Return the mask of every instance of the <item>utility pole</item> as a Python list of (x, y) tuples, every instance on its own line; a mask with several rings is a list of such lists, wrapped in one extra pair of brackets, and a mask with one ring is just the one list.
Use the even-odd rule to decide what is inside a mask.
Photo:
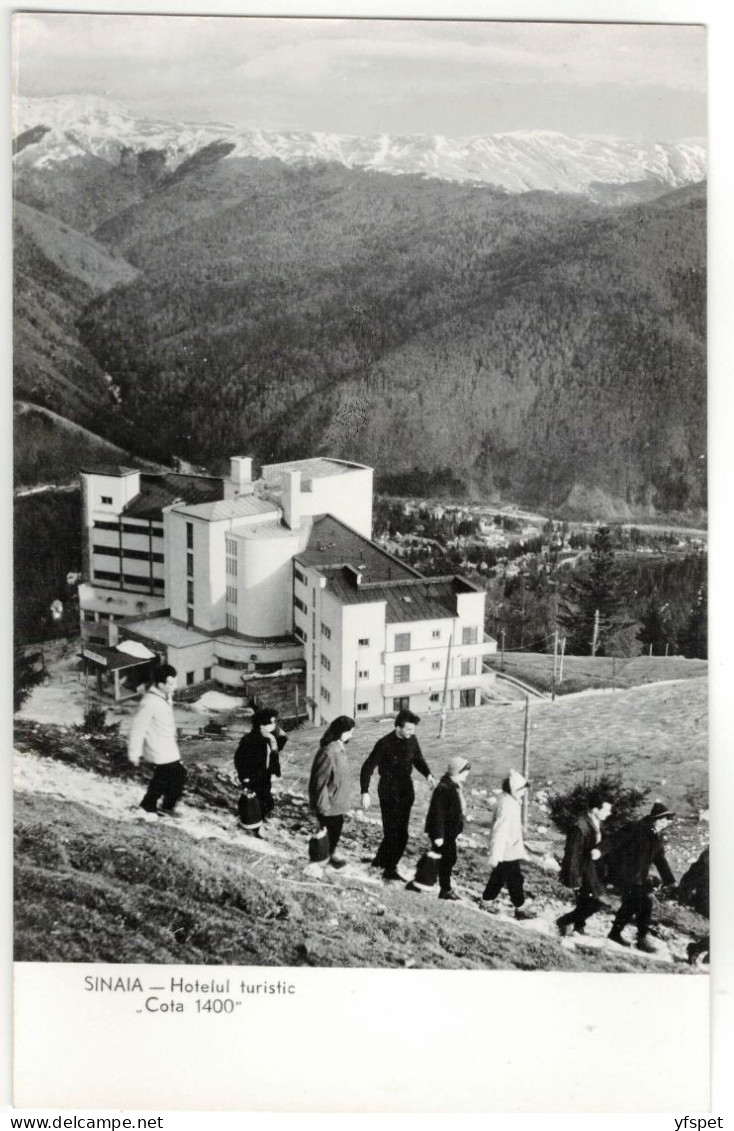
[(505, 640), (505, 630), (503, 627), (501, 630), (501, 655), (500, 670), (504, 672), (504, 662)]
[(551, 687), (551, 701), (555, 701), (557, 671), (558, 651), (558, 630), (556, 626), (554, 633), (554, 646), (553, 669)]
[[(529, 778), (529, 719), (530, 697), (526, 695), (524, 726), (523, 749), (522, 772), (526, 780)], [(527, 826), (528, 803), (527, 790), (523, 796), (521, 813), (523, 829)]]
[(441, 709), (438, 737), (440, 738), (444, 736), (446, 717), (446, 704), (451, 658), (451, 654), (453, 638), (453, 634), (451, 634), (448, 646), (446, 668), (443, 691)]
[(599, 618), (600, 616), (599, 609), (595, 610), (594, 620), (593, 637), (591, 647), (591, 656), (594, 657), (598, 648), (599, 628)]
[(563, 677), (563, 663), (565, 652), (566, 641), (566, 637), (564, 635), (561, 640), (560, 662), (559, 667), (559, 673), (558, 684), (562, 683)]

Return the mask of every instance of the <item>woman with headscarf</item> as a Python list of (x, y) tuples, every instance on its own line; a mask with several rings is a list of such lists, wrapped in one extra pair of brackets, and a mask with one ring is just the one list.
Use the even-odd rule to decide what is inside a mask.
[(349, 766), (346, 748), (355, 727), (354, 718), (339, 715), (328, 727), (323, 735), (312, 766), (309, 783), (309, 800), (311, 809), (316, 815), (320, 828), (326, 830), (329, 840), (331, 866), (338, 869), (345, 865), (346, 861), (335, 852), (341, 836), (345, 815), (353, 808), (349, 778)]
[(277, 712), (269, 708), (260, 708), (253, 715), (251, 731), (241, 739), (234, 757), (234, 762), (241, 786), (249, 788), (256, 794), (260, 805), (262, 819), (267, 818), (274, 808), (271, 786), (272, 776), (281, 777), (281, 768), (279, 756), (287, 741), (287, 736), (277, 724)]

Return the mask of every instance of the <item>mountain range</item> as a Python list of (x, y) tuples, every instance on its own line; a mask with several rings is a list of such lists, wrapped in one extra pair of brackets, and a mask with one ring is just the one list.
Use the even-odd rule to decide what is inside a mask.
[[(116, 163), (126, 150), (138, 153), (152, 149), (165, 156), (167, 170), (173, 170), (207, 145), (224, 142), (228, 147), (227, 158), (277, 158), (290, 165), (333, 161), (344, 166), (395, 174), (416, 174), (462, 183), (488, 184), (511, 193), (542, 191), (580, 193), (594, 198), (604, 194), (606, 186), (641, 185), (674, 188), (706, 178), (706, 150), (701, 141), (675, 144), (567, 136), (558, 132), (529, 130), (469, 137), (372, 135), (356, 136), (290, 131), (244, 130), (227, 123), (195, 124), (137, 118), (122, 107), (95, 97), (68, 96), (55, 98), (19, 99), (16, 108), (19, 164), (41, 168), (88, 155)], [(30, 146), (25, 140), (43, 130)]]
[(407, 138), (356, 139), (144, 121), (94, 98), (19, 100), (15, 146), (16, 391), (22, 400), (69, 418), (134, 454), (167, 462), (178, 456), (217, 471), (228, 455), (243, 451), (265, 462), (323, 452), (373, 463), (384, 489), (484, 494), (602, 517), (695, 511), (705, 506), (706, 372), (705, 152), (699, 144), (643, 146), (541, 133), (469, 139)]

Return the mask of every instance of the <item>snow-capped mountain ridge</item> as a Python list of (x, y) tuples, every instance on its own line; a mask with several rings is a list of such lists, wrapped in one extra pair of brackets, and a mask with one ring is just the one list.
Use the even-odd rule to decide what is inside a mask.
[(42, 167), (89, 155), (117, 164), (123, 149), (164, 151), (168, 168), (173, 169), (206, 145), (225, 141), (233, 147), (226, 158), (277, 158), (289, 164), (337, 162), (346, 166), (394, 174), (414, 174), (454, 181), (490, 184), (512, 193), (536, 190), (590, 194), (598, 184), (617, 185), (648, 181), (674, 188), (706, 178), (706, 149), (702, 143), (639, 142), (630, 140), (571, 137), (550, 130), (525, 130), (476, 136), (386, 135), (362, 136), (239, 128), (227, 122), (207, 123), (176, 122), (138, 118), (123, 107), (93, 96), (65, 96), (56, 98), (18, 99), (15, 106), (16, 135), (42, 124), (50, 129), (37, 143), (25, 147), (15, 160), (25, 165)]

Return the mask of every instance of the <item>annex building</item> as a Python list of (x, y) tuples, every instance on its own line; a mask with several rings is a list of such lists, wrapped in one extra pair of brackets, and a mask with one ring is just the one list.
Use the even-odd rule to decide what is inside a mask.
[(81, 471), (84, 538), (84, 581), (79, 588), (83, 657), (97, 674), (99, 686), (120, 698), (137, 693), (156, 657), (176, 666), (183, 690), (215, 687), (320, 723), (342, 714), (364, 717), (388, 714), (406, 705), (419, 712), (445, 707), (478, 706), (495, 677), (482, 662), (497, 644), (483, 632), (485, 591), (458, 577), (425, 578), (372, 541), (373, 469), (353, 462), (320, 457), (264, 466), (255, 480), (250, 457), (232, 457), (229, 477), (142, 472), (129, 467), (105, 466)]

